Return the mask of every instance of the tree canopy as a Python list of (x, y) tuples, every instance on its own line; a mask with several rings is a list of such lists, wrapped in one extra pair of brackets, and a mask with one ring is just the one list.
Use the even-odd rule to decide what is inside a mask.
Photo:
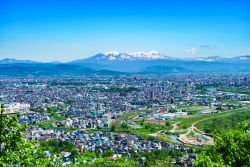
[(203, 150), (195, 164), (198, 166), (206, 167), (215, 166), (222, 167), (220, 166), (244, 167), (248, 167), (250, 163), (250, 121), (245, 121), (241, 123), (240, 122), (239, 128), (236, 130), (224, 130), (219, 133), (218, 132), (214, 134), (214, 138), (215, 144), (213, 145), (208, 146)]
[(4, 111), (4, 107), (5, 106), (1, 105), (0, 112), (0, 144), (1, 148), (0, 151), (0, 166), (11, 166), (15, 165), (24, 166), (56, 166), (52, 161), (51, 159), (47, 159), (43, 158), (43, 150), (35, 143), (27, 141), (27, 140), (22, 134), (26, 128), (20, 124), (19, 124), (17, 116), (11, 115), (7, 115)]

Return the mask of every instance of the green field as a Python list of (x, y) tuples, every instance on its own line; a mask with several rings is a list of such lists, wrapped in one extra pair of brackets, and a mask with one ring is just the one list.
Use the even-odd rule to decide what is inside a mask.
[(195, 126), (199, 129), (203, 131), (208, 133), (212, 133), (215, 130), (219, 131), (223, 129), (235, 129), (237, 128), (239, 123), (245, 120), (249, 120), (250, 118), (250, 108), (245, 108), (243, 109), (235, 109), (234, 112), (231, 112), (227, 114), (221, 115), (220, 115), (217, 117), (202, 121), (197, 123)]
[[(194, 117), (186, 118), (177, 118), (177, 121), (181, 121), (180, 122), (178, 129), (185, 129), (189, 127), (191, 127), (192, 124), (196, 122), (201, 120), (206, 119), (221, 117), (227, 116), (232, 114), (236, 112), (240, 112), (245, 111), (250, 109), (248, 108), (242, 108), (240, 109), (235, 109), (227, 111), (220, 113), (216, 113), (208, 115), (202, 115)], [(205, 120), (201, 122), (196, 124), (196, 126), (201, 127), (202, 122), (206, 123), (205, 122), (208, 120)], [(202, 131), (202, 128), (201, 129)]]
[(52, 113), (48, 115), (52, 118), (52, 119), (53, 120), (41, 122), (36, 124), (38, 126), (42, 128), (48, 128), (46, 129), (53, 128), (54, 128), (53, 125), (55, 123), (64, 119), (66, 119), (60, 115), (55, 113)]
[(250, 105), (250, 101), (228, 101), (224, 104), (243, 104)]
[(250, 90), (235, 89), (228, 89), (218, 88), (220, 89), (216, 89), (219, 91), (231, 93), (235, 93), (244, 94), (250, 95)]

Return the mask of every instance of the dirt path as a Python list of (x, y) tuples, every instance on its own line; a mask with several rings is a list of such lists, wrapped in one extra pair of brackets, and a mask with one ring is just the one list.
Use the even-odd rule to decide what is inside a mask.
[[(170, 130), (169, 131), (169, 132), (174, 133), (174, 132), (183, 131), (181, 130), (175, 130), (178, 128), (178, 124), (180, 124), (180, 122), (177, 122), (171, 125), (174, 127)], [(155, 133), (149, 134), (151, 136), (156, 136), (160, 133), (162, 132), (166, 132), (169, 130), (161, 130)]]
[(176, 132), (177, 130), (175, 129), (177, 129), (179, 124), (181, 123), (179, 122), (177, 122), (171, 125), (174, 127), (169, 131), (172, 132)]
[(213, 117), (211, 118), (205, 118), (195, 122), (191, 125), (191, 129), (194, 130), (194, 129), (201, 133), (202, 134), (206, 133), (200, 130), (196, 127), (194, 126), (198, 123), (209, 119), (215, 118)]

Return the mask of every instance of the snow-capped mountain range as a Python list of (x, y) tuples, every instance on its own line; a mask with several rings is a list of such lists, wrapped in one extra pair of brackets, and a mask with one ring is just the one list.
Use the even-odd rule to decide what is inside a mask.
[[(166, 61), (169, 60), (184, 61), (188, 61), (209, 62), (246, 62), (250, 61), (250, 55), (240, 56), (229, 58), (222, 57), (218, 56), (203, 57), (185, 58), (179, 58), (171, 57), (161, 54), (158, 51), (141, 52), (126, 53), (122, 53), (115, 51), (110, 51), (112, 52), (99, 53), (93, 56), (86, 58), (75, 60), (66, 63), (74, 63), (83, 62), (81, 61), (87, 62), (92, 61), (90, 62), (101, 61), (106, 61), (127, 60), (162, 60)], [(42, 62), (38, 62), (29, 60), (18, 60), (9, 58), (5, 58), (5, 59), (0, 60), (0, 64), (14, 64), (18, 63), (22, 64), (35, 63), (40, 63)], [(56, 64), (60, 64), (60, 62), (55, 61), (53, 62), (47, 62), (49, 63)]]
[(200, 57), (192, 58), (189, 60), (201, 61), (212, 62), (225, 60), (227, 58), (223, 58), (219, 56), (213, 56), (209, 57)]
[(205, 57), (201, 57), (191, 58), (191, 60), (201, 61), (212, 62), (222, 62), (229, 61), (227, 62), (238, 61), (248, 61), (250, 60), (250, 56), (248, 55), (244, 56), (239, 56), (231, 58), (225, 58), (218, 56)]
[(244, 60), (250, 60), (250, 55), (246, 55), (248, 56), (243, 56), (235, 57), (235, 59)]
[(64, 63), (58, 62), (51, 62), (45, 63), (26, 60), (20, 60), (5, 58), (7, 59), (0, 60), (0, 76), (28, 76), (32, 75), (37, 76), (62, 76), (103, 75), (108, 75), (145, 74), (158, 74), (181, 73), (209, 72), (237, 72), (250, 73), (250, 55), (240, 56), (230, 58), (226, 58), (217, 56), (189, 58), (176, 58), (163, 55), (155, 51), (145, 52), (123, 53), (114, 51), (110, 52), (97, 54), (91, 57), (72, 61)]
[(143, 52), (123, 53), (122, 53), (115, 51), (110, 51), (112, 52), (100, 53), (99, 53), (91, 57), (84, 59), (80, 59), (83, 60), (105, 60), (109, 61), (124, 60), (161, 60), (171, 60), (190, 61), (195, 61), (214, 62), (234, 61), (239, 61), (250, 60), (250, 56), (241, 56), (230, 58), (226, 58), (218, 56), (201, 57), (187, 58), (179, 58), (171, 57), (158, 53), (160, 52), (155, 51)]
[(144, 59), (150, 60), (159, 59), (170, 59), (170, 57), (166, 56), (161, 54), (156, 51), (142, 52), (124, 53), (120, 53), (116, 51), (111, 51), (113, 52), (101, 53), (100, 53), (94, 56), (89, 58), (89, 59), (96, 60), (127, 60)]

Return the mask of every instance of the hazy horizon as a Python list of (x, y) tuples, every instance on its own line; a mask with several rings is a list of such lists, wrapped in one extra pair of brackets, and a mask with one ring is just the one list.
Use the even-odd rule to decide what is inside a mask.
[[(48, 63), (52, 62), (67, 63), (73, 61), (86, 59), (91, 58), (99, 54), (103, 54), (108, 55), (108, 52), (101, 52), (97, 53), (93, 54), (95, 55), (87, 56), (80, 58), (65, 60), (56, 59), (54, 60), (37, 60), (30, 58), (32, 59), (17, 59), (14, 57), (4, 57), (0, 59), (0, 61), (3, 60), (9, 59), (18, 60), (24, 60), (37, 62)], [(215, 55), (214, 56), (210, 56), (204, 57), (206, 56), (200, 56), (194, 55), (191, 57), (180, 57), (168, 56), (167, 57), (179, 60), (192, 60), (198, 58), (196, 59), (203, 58), (208, 58), (219, 57), (227, 59), (234, 58), (242, 56), (249, 56), (250, 54), (246, 55), (236, 55), (232, 57), (219, 56)], [(128, 52), (119, 52), (119, 54), (132, 54), (137, 52), (126, 53)], [(160, 55), (166, 56), (166, 55), (160, 53)], [(110, 51), (110, 53), (113, 52), (118, 52), (116, 51)], [(143, 53), (148, 53), (152, 51), (147, 51), (149, 52), (145, 52)], [(153, 51), (156, 52), (158, 51)]]
[(112, 0), (106, 1), (95, 0), (91, 1), (82, 1), (78, 0), (68, 1), (61, 1), (55, 0), (52, 2), (48, 0), (40, 1), (22, 0), (24, 1), (10, 0), (2, 0), (0, 3), (0, 59), (8, 58), (33, 60), (46, 62), (51, 61), (60, 61), (64, 62), (72, 60), (86, 58), (101, 52), (108, 52), (113, 50), (124, 53), (147, 51), (155, 50), (164, 55), (179, 58), (219, 56), (224, 57), (232, 57), (250, 54), (250, 4), (247, 0), (233, 1), (229, 1), (223, 0), (218, 2), (214, 0), (206, 1), (190, 0), (192, 1), (170, 1), (156, 0), (144, 1), (140, 0), (136, 1), (129, 0), (125, 1), (116, 1)]

